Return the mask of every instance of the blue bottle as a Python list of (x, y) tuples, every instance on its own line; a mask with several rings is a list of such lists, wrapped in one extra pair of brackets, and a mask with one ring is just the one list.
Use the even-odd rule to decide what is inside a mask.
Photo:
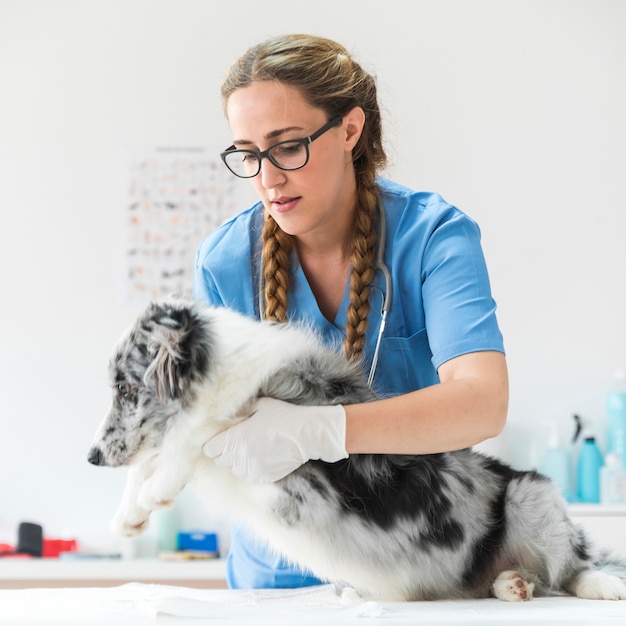
[(568, 454), (566, 450), (561, 444), (557, 423), (552, 421), (549, 440), (547, 449), (539, 465), (539, 472), (549, 477), (560, 487), (563, 497), (569, 502), (575, 501), (575, 495), (570, 474), (570, 462)]
[(577, 470), (577, 482), (578, 498), (580, 502), (596, 503), (600, 503), (600, 470), (604, 463), (602, 455), (593, 436), (587, 436), (584, 441), (579, 456)]
[(626, 468), (626, 374), (622, 371), (615, 372), (615, 382), (614, 389), (609, 392), (606, 397), (607, 427), (607, 453), (614, 454), (620, 458), (622, 467)]

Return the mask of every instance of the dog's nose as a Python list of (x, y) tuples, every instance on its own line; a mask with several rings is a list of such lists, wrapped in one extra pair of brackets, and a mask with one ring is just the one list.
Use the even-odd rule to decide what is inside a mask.
[(92, 447), (89, 452), (87, 459), (89, 463), (96, 465), (104, 465), (104, 459), (103, 455), (101, 451), (98, 447)]

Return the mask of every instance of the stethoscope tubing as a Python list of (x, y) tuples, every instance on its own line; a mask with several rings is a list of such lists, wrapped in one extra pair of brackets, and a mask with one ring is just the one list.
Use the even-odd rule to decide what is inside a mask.
[(382, 339), (386, 326), (387, 316), (391, 308), (393, 292), (393, 284), (391, 274), (384, 260), (384, 256), (386, 239), (386, 215), (381, 203), (379, 201), (379, 227), (377, 251), (376, 262), (376, 269), (382, 273), (385, 283), (385, 291), (382, 304), (380, 323), (367, 381), (368, 387), (372, 386), (378, 362), (379, 353)]

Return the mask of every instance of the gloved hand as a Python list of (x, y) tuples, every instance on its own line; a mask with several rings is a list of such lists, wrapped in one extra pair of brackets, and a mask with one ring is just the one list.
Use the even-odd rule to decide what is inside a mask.
[(229, 468), (234, 475), (254, 483), (274, 482), (286, 476), (308, 460), (316, 459), (333, 462), (349, 457), (345, 447), (346, 416), (342, 405), (310, 406), (296, 405), (271, 398), (260, 398), (255, 402), (247, 419), (226, 430), (219, 433), (203, 445), (204, 454), (215, 459), (216, 465)]

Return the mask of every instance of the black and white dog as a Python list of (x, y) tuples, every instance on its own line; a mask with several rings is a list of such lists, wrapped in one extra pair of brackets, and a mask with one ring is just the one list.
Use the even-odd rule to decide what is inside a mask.
[(151, 304), (123, 337), (109, 361), (114, 401), (95, 438), (87, 460), (100, 466), (130, 466), (122, 501), (111, 525), (116, 532), (130, 536), (143, 532), (151, 511), (170, 506), (187, 483), (192, 482), (209, 507), (220, 507), (248, 524), (254, 533), (288, 559), (313, 571), (320, 578), (349, 585), (365, 595), (391, 600), (496, 597), (507, 601), (527, 600), (536, 595), (567, 593), (590, 599), (626, 599), (626, 563), (596, 554), (582, 532), (571, 523), (556, 485), (536, 472), (518, 472), (496, 460), (470, 450), (422, 456), (394, 455), (355, 455), (333, 464), (312, 460), (277, 483), (259, 485), (243, 482), (202, 454), (202, 446), (211, 436), (235, 423), (244, 410), (257, 396), (267, 396), (302, 404), (355, 403), (374, 399), (358, 367), (347, 363), (339, 353), (322, 345), (313, 332), (295, 325), (257, 322), (225, 308), (208, 308), (187, 300), (168, 299)]

